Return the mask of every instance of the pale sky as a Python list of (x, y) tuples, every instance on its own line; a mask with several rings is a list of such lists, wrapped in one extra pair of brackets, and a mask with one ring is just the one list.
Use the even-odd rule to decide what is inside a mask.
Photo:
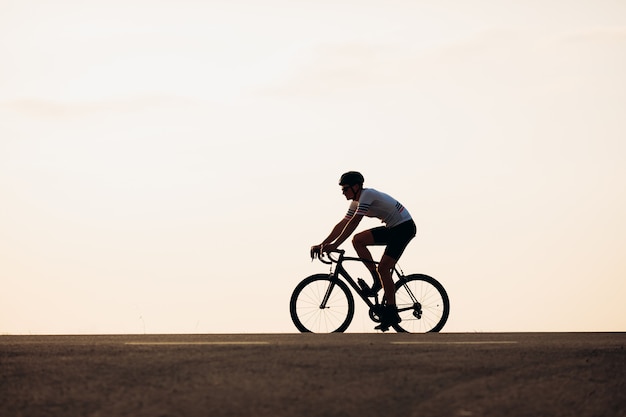
[[(348, 209), (337, 182), (342, 171), (360, 170), (369, 186), (391, 194), (408, 207), (418, 226), (418, 234), (399, 263), (404, 271), (430, 274), (443, 283), (451, 298), (451, 314), (445, 332), (592, 331), (626, 331), (626, 1), (516, 1), (294, 1), (0, 0), (0, 334), (167, 333), (243, 333), (296, 332), (288, 313), (289, 294), (301, 279), (329, 268), (308, 258), (309, 247), (322, 241)], [(364, 310), (358, 308), (350, 332), (371, 332), (374, 326)], [(368, 218), (358, 230), (380, 225)]]

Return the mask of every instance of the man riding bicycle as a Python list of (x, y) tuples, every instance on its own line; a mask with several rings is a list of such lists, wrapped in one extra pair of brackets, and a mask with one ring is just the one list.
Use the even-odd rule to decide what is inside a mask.
[[(343, 193), (347, 200), (352, 200), (347, 213), (321, 244), (312, 246), (310, 252), (312, 257), (321, 256), (322, 253), (334, 251), (355, 231), (363, 216), (379, 218), (385, 225), (357, 233), (352, 240), (353, 247), (371, 273), (374, 280), (372, 288), (363, 288), (371, 297), (375, 296), (382, 287), (384, 291), (384, 304), (381, 317), (381, 322), (376, 328), (384, 331), (401, 321), (397, 311), (392, 271), (406, 247), (416, 234), (416, 226), (409, 212), (396, 200), (389, 195), (370, 188), (363, 188), (364, 178), (359, 172), (349, 171), (342, 175), (339, 182)], [(374, 262), (368, 246), (386, 246), (383, 256), (377, 266)]]

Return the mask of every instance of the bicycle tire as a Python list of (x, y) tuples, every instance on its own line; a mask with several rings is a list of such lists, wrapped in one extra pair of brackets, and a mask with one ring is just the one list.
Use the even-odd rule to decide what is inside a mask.
[[(448, 294), (442, 285), (436, 280), (428, 275), (420, 274), (411, 274), (400, 279), (395, 283), (396, 301), (402, 322), (393, 326), (397, 332), (420, 333), (437, 332), (441, 331), (447, 321), (450, 311), (450, 304)], [(414, 302), (414, 297), (420, 305), (421, 314), (418, 313), (418, 309)]]
[[(290, 312), (293, 323), (300, 332), (323, 333), (344, 332), (349, 326), (353, 318), (355, 309), (353, 297), (347, 285), (342, 281), (328, 274), (316, 274), (306, 278), (297, 285), (292, 294), (290, 301)], [(323, 309), (321, 305), (328, 289), (330, 284), (334, 285), (327, 304)]]

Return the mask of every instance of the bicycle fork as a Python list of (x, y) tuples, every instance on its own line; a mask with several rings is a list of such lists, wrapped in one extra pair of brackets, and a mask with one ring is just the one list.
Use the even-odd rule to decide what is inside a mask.
[(334, 279), (331, 279), (329, 285), (327, 289), (320, 305), (319, 308), (322, 309), (328, 308), (327, 304), (330, 298), (331, 293), (335, 286), (336, 285)]

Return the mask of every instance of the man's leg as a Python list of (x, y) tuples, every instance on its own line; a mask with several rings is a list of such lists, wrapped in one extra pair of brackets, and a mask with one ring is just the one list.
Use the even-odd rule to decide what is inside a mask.
[(395, 289), (392, 276), (392, 271), (397, 261), (393, 258), (385, 254), (379, 263), (378, 270), (383, 285), (384, 293), (384, 309), (382, 310), (381, 321), (379, 325), (374, 328), (376, 329), (386, 331), (392, 326), (402, 321), (397, 310), (395, 295)]
[(396, 307), (395, 293), (395, 289), (392, 276), (393, 269), (409, 243), (416, 234), (416, 230), (415, 223), (411, 220), (391, 229), (388, 235), (388, 243), (384, 253), (378, 266), (378, 269), (385, 292), (385, 300), (387, 304)]
[(387, 255), (383, 255), (378, 267), (378, 272), (383, 286), (384, 292), (384, 299), (387, 305), (396, 305), (395, 294), (395, 290), (392, 275), (392, 271), (397, 261), (393, 258)]
[(386, 331), (392, 325), (399, 323), (401, 320), (397, 310), (395, 295), (395, 289), (392, 276), (392, 272), (398, 260), (404, 251), (411, 239), (415, 236), (416, 232), (415, 223), (413, 221), (404, 223), (399, 226), (392, 228), (387, 239), (388, 244), (382, 257), (378, 265), (378, 269), (384, 289), (385, 311), (382, 318), (381, 324), (374, 328)]

